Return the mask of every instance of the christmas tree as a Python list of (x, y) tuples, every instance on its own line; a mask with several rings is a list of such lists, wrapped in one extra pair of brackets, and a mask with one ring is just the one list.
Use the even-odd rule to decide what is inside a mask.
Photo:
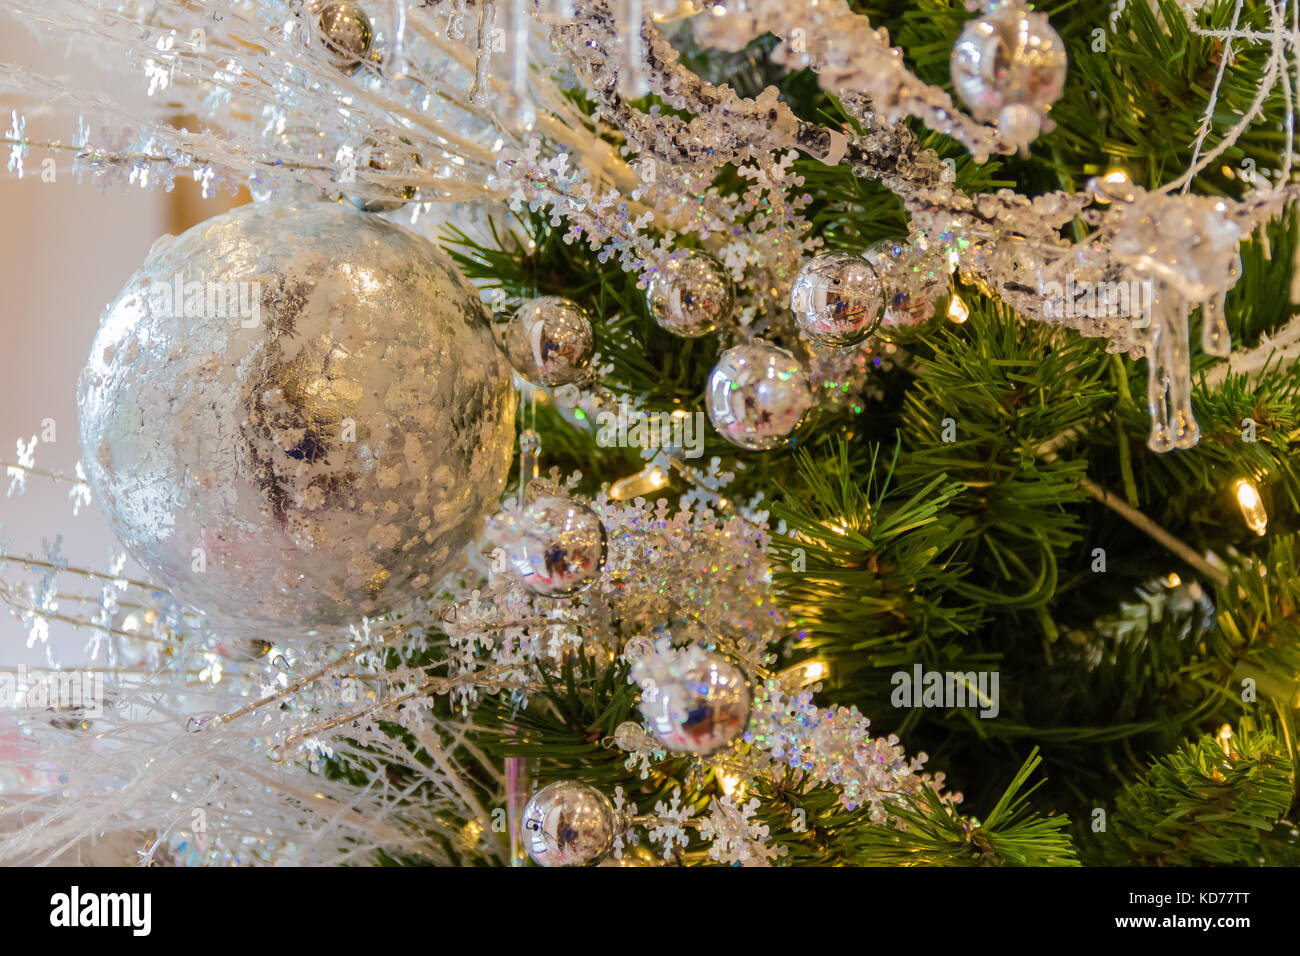
[[(35, 642), (60, 622), (87, 629), (87, 658), (26, 676), (18, 739), (0, 770), (42, 767), (61, 782), (5, 784), (0, 862), (44, 862), (119, 833), (133, 862), (189, 864), (1170, 866), (1295, 864), (1295, 708), (1300, 696), (1300, 471), (1300, 275), (1293, 164), (1300, 6), (1293, 0), (1122, 0), (1113, 7), (1015, 0), (797, 3), (790, 0), (230, 0), (202, 5), (0, 0), (11, 21), (138, 71), (157, 108), (145, 116), (16, 64), (0, 66), (10, 172), (31, 175), (46, 159), (90, 182), (169, 189), (180, 178), (253, 201), (159, 244), (106, 310), (79, 387), (83, 463), (74, 476), (47, 472), (23, 440), (7, 466), (10, 496), (51, 479), (107, 514), (124, 554), (105, 570), (4, 546), (0, 590)], [(28, 135), (25, 112), (56, 103), (80, 116), (68, 141)], [(109, 672), (101, 697), (61, 698), (85, 665)]]

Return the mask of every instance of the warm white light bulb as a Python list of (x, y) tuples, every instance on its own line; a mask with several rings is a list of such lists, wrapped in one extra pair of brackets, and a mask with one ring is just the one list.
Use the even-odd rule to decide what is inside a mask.
[(969, 318), (969, 308), (959, 294), (954, 293), (950, 300), (947, 313), (949, 319), (958, 324), (963, 323)]
[(1268, 517), (1258, 490), (1250, 480), (1245, 478), (1240, 478), (1233, 484), (1233, 491), (1240, 507), (1246, 524), (1259, 535), (1264, 535), (1267, 529)]

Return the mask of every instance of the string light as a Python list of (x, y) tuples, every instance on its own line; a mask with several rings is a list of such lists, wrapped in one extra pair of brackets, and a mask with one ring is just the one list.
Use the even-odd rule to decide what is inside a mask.
[(745, 781), (739, 774), (719, 769), (716, 774), (717, 779), (724, 793), (729, 797), (743, 797), (746, 789)]
[(954, 293), (951, 298), (948, 306), (947, 317), (955, 323), (960, 324), (965, 322), (969, 316), (969, 308), (959, 294)]
[(811, 659), (784, 670), (777, 675), (780, 683), (788, 689), (803, 689), (824, 680), (829, 675), (829, 666), (825, 661), (818, 659)]
[(633, 475), (622, 478), (612, 483), (609, 492), (610, 498), (614, 500), (627, 500), (642, 496), (666, 487), (669, 481), (667, 476), (658, 465), (650, 465)]
[(1261, 537), (1267, 532), (1268, 517), (1262, 500), (1257, 488), (1249, 479), (1239, 477), (1233, 485), (1233, 491), (1241, 510), (1246, 524)]
[(1225, 754), (1234, 759), (1237, 755), (1233, 746), (1234, 734), (1233, 730), (1230, 724), (1226, 723), (1221, 726), (1216, 735), (1216, 741)]

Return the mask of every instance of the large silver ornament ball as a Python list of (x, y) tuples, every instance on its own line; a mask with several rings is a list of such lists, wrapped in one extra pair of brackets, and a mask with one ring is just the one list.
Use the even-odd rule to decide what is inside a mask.
[(967, 22), (952, 51), (950, 69), (955, 90), (977, 119), (984, 123), (998, 120), (1005, 109), (1007, 123), (1018, 127), (1012, 134), (1020, 141), (1033, 138), (1038, 129), (1024, 130), (1025, 124), (1036, 122), (1062, 94), (1067, 70), (1067, 53), (1061, 38), (1051, 26), (1045, 14), (1032, 12), (1018, 2), (1008, 2), (987, 14)]
[(826, 346), (847, 347), (863, 341), (879, 324), (884, 291), (879, 277), (872, 264), (862, 257), (837, 253), (828, 253), (814, 257), (802, 266), (792, 286), (791, 305), (798, 327), (812, 341)]
[(523, 844), (529, 857), (540, 866), (550, 867), (596, 865), (610, 853), (616, 833), (617, 816), (609, 799), (593, 786), (574, 781), (558, 781), (539, 790), (526, 804), (521, 822)]
[(343, 205), (265, 203), (244, 206), (156, 242), (143, 265), (106, 309), (79, 383), (82, 455), (91, 487), (120, 542), (159, 583), (230, 633), (259, 637), (335, 627), (401, 607), (449, 569), (498, 501), (513, 452), (515, 399), (510, 374), (475, 291), (437, 247), (401, 228)]
[(506, 352), (512, 366), (530, 383), (548, 386), (556, 386), (574, 383), (583, 377), (591, 361), (594, 341), (591, 323), (585, 311), (571, 300), (553, 296), (544, 296), (528, 300), (521, 305), (508, 324), (505, 335)]
[(525, 506), (519, 518), (520, 539), (512, 561), (526, 588), (536, 594), (549, 597), (567, 597), (586, 589), (596, 580), (604, 567), (607, 549), (607, 536), (602, 523), (593, 510), (580, 502), (561, 496), (545, 496)]
[(652, 277), (647, 286), (647, 301), (653, 317), (662, 328), (680, 337), (695, 338), (712, 332), (731, 316), (735, 299), (734, 283), (722, 262), (704, 253), (690, 250), (666, 261)]
[(722, 655), (712, 652), (676, 677), (644, 682), (638, 707), (657, 738), (669, 751), (705, 756), (711, 754), (733, 742), (744, 732), (750, 717), (751, 693), (744, 674)]
[(807, 373), (797, 359), (788, 351), (761, 341), (754, 341), (736, 346), (723, 353), (710, 374), (706, 398), (706, 408), (714, 428), (731, 443), (749, 450), (769, 450), (782, 445), (797, 427), (814, 402)]

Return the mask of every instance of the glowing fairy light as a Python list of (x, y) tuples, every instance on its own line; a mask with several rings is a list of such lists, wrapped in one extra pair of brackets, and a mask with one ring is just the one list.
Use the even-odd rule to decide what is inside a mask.
[(1216, 735), (1216, 741), (1225, 754), (1231, 757), (1235, 758), (1237, 754), (1233, 745), (1234, 736), (1234, 732), (1230, 724), (1224, 723), (1219, 729)]
[(825, 661), (818, 659), (811, 659), (800, 663), (784, 670), (779, 673), (778, 680), (784, 686), (790, 689), (803, 689), (826, 679), (829, 673), (829, 666)]
[(720, 770), (717, 773), (717, 779), (724, 793), (729, 797), (743, 797), (746, 789), (745, 781), (739, 774)]
[(1239, 478), (1233, 485), (1234, 494), (1240, 507), (1246, 524), (1261, 537), (1267, 532), (1268, 517), (1258, 490), (1250, 480), (1245, 478)]
[(634, 475), (627, 476), (612, 483), (609, 492), (610, 498), (614, 500), (627, 500), (659, 490), (668, 485), (669, 481), (667, 476), (658, 465), (650, 465)]
[(969, 317), (969, 308), (959, 294), (954, 293), (951, 298), (948, 306), (947, 317), (955, 323), (960, 324), (965, 322)]

